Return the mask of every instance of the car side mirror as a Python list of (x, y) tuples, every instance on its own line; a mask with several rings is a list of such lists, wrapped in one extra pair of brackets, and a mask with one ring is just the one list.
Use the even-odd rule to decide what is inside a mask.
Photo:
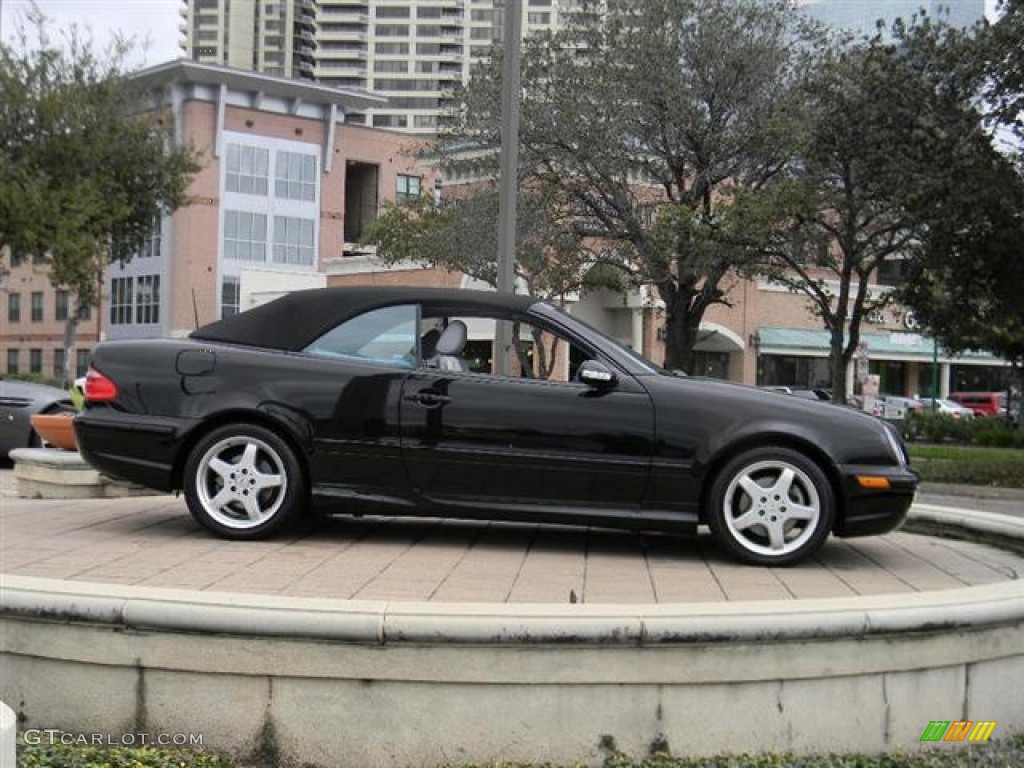
[(617, 382), (617, 377), (613, 371), (609, 369), (606, 365), (596, 360), (591, 359), (583, 362), (580, 367), (577, 375), (579, 380), (583, 383), (592, 388), (599, 389), (605, 389), (614, 386)]

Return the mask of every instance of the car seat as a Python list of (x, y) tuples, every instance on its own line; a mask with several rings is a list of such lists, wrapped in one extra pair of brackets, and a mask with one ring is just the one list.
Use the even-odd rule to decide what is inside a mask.
[(445, 371), (468, 371), (468, 365), (460, 356), (468, 339), (468, 328), (462, 320), (453, 320), (444, 330), (436, 342), (436, 350), (438, 357), (438, 369)]

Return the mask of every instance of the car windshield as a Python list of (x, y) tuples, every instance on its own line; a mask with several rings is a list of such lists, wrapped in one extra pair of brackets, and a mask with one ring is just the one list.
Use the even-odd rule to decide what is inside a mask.
[(558, 308), (545, 302), (540, 302), (532, 308), (538, 312), (561, 324), (570, 330), (583, 330), (585, 335), (596, 336), (601, 339), (617, 353), (616, 361), (634, 375), (671, 374), (666, 370), (649, 360), (642, 355), (611, 336), (586, 322), (570, 315)]

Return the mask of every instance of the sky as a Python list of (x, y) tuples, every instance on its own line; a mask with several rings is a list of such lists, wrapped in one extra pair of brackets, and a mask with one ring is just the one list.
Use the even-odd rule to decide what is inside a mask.
[[(94, 41), (102, 47), (118, 32), (136, 38), (136, 51), (127, 63), (133, 67), (151, 66), (180, 57), (179, 12), (183, 5), (183, 0), (35, 0), (38, 6), (47, 18), (53, 22), (50, 26), (51, 35), (56, 38), (58, 30), (73, 24), (91, 31)], [(32, 0), (0, 0), (0, 38), (9, 41), (19, 21), (31, 7)], [(991, 19), (996, 0), (986, 0), (986, 7)]]
[[(135, 51), (127, 62), (132, 68), (151, 66), (179, 57), (181, 52), (179, 47), (182, 0), (35, 0), (35, 4), (52, 23), (48, 27), (49, 34), (56, 39), (60, 30), (75, 25), (91, 34), (94, 42), (101, 47), (108, 43), (116, 33), (135, 38)], [(32, 0), (0, 0), (0, 35), (4, 41), (10, 41), (19, 22), (32, 7)]]

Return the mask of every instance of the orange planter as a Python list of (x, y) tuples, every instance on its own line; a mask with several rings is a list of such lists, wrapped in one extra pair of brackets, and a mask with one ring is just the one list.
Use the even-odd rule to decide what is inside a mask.
[(44, 441), (54, 447), (71, 451), (77, 450), (77, 441), (73, 424), (75, 413), (57, 413), (53, 414), (35, 414), (30, 417), (30, 421), (34, 429)]

